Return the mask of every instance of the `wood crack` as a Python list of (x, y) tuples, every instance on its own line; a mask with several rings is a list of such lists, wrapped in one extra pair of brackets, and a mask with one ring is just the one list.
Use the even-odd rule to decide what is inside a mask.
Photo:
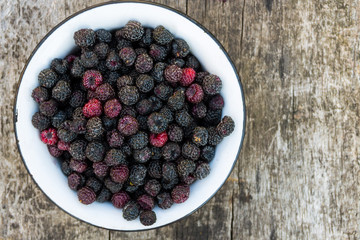
[(243, 1), (242, 14), (241, 26), (241, 30), (240, 45), (240, 53), (242, 53), (242, 48), (243, 38), (244, 26), (244, 22), (245, 16), (244, 18), (245, 10), (245, 6), (246, 0)]

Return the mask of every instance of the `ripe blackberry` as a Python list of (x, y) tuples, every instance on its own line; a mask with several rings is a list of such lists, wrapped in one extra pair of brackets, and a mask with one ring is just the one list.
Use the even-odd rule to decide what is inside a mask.
[(172, 54), (176, 57), (178, 58), (179, 57), (183, 58), (187, 56), (189, 54), (190, 50), (190, 48), (186, 41), (182, 39), (175, 39), (172, 43)]
[(223, 97), (219, 94), (218, 94), (214, 96), (213, 96), (210, 100), (208, 105), (210, 109), (215, 110), (221, 110), (224, 106), (224, 101)]
[(130, 201), (124, 206), (123, 211), (123, 218), (127, 220), (128, 221), (134, 220), (139, 216), (140, 212), (140, 206), (134, 201)]
[(128, 85), (132, 85), (134, 84), (134, 80), (132, 79), (133, 78), (127, 75), (124, 75), (120, 77), (117, 80), (117, 88), (119, 89), (123, 87)]
[(139, 114), (141, 115), (145, 115), (149, 114), (152, 110), (152, 103), (151, 101), (147, 99), (144, 99), (140, 101), (136, 104), (136, 109)]
[(67, 143), (73, 141), (77, 136), (77, 134), (70, 129), (71, 127), (71, 121), (64, 121), (60, 126), (58, 129), (57, 133), (60, 140)]
[(77, 134), (85, 134), (86, 132), (86, 125), (87, 121), (84, 119), (75, 119), (71, 122), (70, 126), (70, 130), (76, 133)]
[(183, 136), (184, 136), (182, 128), (175, 124), (169, 126), (168, 133), (169, 140), (173, 142), (179, 142), (183, 141)]
[(164, 71), (164, 76), (167, 81), (171, 83), (175, 83), (180, 81), (182, 77), (182, 69), (179, 67), (175, 65), (170, 65), (166, 67)]
[(160, 179), (162, 176), (162, 167), (160, 163), (160, 161), (154, 160), (156, 161), (151, 161), (148, 166), (148, 173), (150, 177)]
[(186, 68), (182, 70), (183, 72), (182, 77), (180, 81), (180, 85), (183, 86), (189, 86), (195, 79), (196, 73), (194, 69), (190, 68)]
[(172, 190), (171, 195), (173, 202), (178, 203), (178, 204), (181, 203), (185, 202), (189, 197), (190, 191), (190, 187), (187, 185), (178, 185)]
[(93, 203), (96, 199), (96, 194), (91, 188), (87, 187), (82, 187), (77, 193), (79, 201), (83, 204), (87, 205)]
[(55, 146), (47, 145), (48, 150), (51, 156), (55, 157), (56, 158), (60, 157), (63, 153), (64, 152), (56, 147), (58, 146)]
[(44, 115), (39, 112), (36, 112), (32, 117), (32, 124), (33, 126), (41, 131), (49, 127), (50, 125), (50, 119)]
[(184, 89), (180, 89), (176, 91), (175, 91), (173, 95), (169, 97), (167, 104), (172, 111), (177, 111), (183, 108), (185, 101), (185, 93)]
[(72, 93), (69, 100), (69, 105), (74, 108), (76, 108), (84, 105), (85, 103), (85, 95), (83, 91), (77, 90)]
[(105, 103), (104, 108), (104, 112), (106, 116), (110, 118), (114, 118), (118, 116), (119, 115), (122, 108), (122, 107), (120, 103), (116, 98), (109, 100)]
[(222, 110), (213, 110), (209, 109), (207, 112), (206, 116), (203, 119), (205, 124), (212, 126), (214, 126), (220, 123), (221, 120)]
[(195, 84), (190, 85), (187, 89), (185, 94), (188, 101), (195, 104), (200, 102), (202, 101), (204, 97), (204, 93), (203, 90), (200, 85), (199, 85), (195, 83)]
[(126, 105), (133, 105), (137, 102), (139, 98), (139, 94), (138, 89), (134, 86), (125, 86), (120, 88), (118, 95), (121, 102)]
[(144, 226), (148, 226), (153, 225), (156, 221), (156, 215), (154, 211), (144, 211), (140, 213), (140, 221)]
[(96, 37), (99, 42), (103, 42), (107, 43), (111, 42), (112, 38), (112, 36), (111, 32), (108, 31), (104, 29), (99, 29), (95, 31)]
[(164, 115), (160, 113), (155, 112), (151, 114), (150, 114), (148, 118), (147, 122), (149, 129), (152, 133), (156, 133), (158, 134), (166, 130), (168, 125), (168, 123)]
[(195, 176), (193, 174), (189, 174), (189, 175), (182, 177), (181, 180), (182, 182), (188, 185), (190, 185), (196, 181), (197, 180)]
[(123, 208), (131, 199), (129, 195), (124, 191), (120, 191), (120, 192), (113, 194), (113, 195), (111, 199), (112, 204), (117, 208)]
[(180, 156), (181, 152), (180, 146), (176, 143), (172, 142), (168, 142), (167, 145), (166, 143), (162, 149), (162, 155), (164, 159), (164, 160), (169, 161), (173, 161), (177, 159)]
[(206, 130), (208, 130), (208, 141), (209, 145), (215, 146), (219, 144), (222, 141), (223, 137), (221, 137), (215, 127), (210, 127)]
[(150, 148), (146, 147), (145, 147), (142, 149), (138, 150), (134, 150), (133, 155), (134, 160), (139, 163), (145, 163), (149, 160), (150, 160), (152, 151), (151, 153), (151, 151)]
[(58, 81), (54, 88), (52, 90), (52, 97), (56, 100), (60, 102), (64, 102), (65, 101), (69, 98), (71, 94), (71, 90), (70, 85), (68, 82), (61, 80), (62, 81)]
[(126, 66), (132, 66), (135, 62), (137, 56), (135, 50), (131, 47), (125, 47), (120, 50), (119, 55), (121, 59), (125, 65)]
[(102, 84), (103, 80), (103, 78), (100, 72), (95, 70), (88, 70), (84, 73), (83, 78), (83, 86), (87, 89), (89, 89), (93, 91), (96, 90), (97, 87)]
[(175, 113), (175, 120), (178, 125), (182, 127), (188, 127), (191, 123), (193, 120), (190, 114), (184, 109), (180, 110)]
[(205, 71), (206, 72), (198, 72), (196, 75), (195, 82), (199, 83), (197, 84), (202, 84), (203, 80), (205, 76), (209, 75), (209, 73)]
[(93, 177), (89, 177), (91, 178), (88, 178), (86, 182), (86, 186), (90, 188), (96, 193), (100, 192), (100, 191), (102, 187), (102, 183), (100, 181)]
[(74, 33), (74, 36), (75, 44), (81, 48), (85, 48), (93, 46), (95, 43), (95, 39), (96, 35), (94, 31), (91, 29), (80, 29)]
[(155, 44), (151, 44), (149, 50), (149, 54), (154, 60), (158, 62), (158, 61), (162, 61), (166, 58), (167, 54), (166, 49), (162, 46)]
[(70, 161), (69, 166), (71, 170), (79, 173), (82, 173), (86, 171), (88, 167), (86, 163), (86, 162), (72, 158)]
[(131, 20), (124, 26), (121, 32), (121, 35), (126, 39), (133, 42), (138, 41), (141, 39), (144, 33), (144, 29), (141, 24), (141, 23), (137, 21)]
[(32, 92), (32, 97), (37, 103), (41, 103), (45, 101), (49, 100), (49, 93), (47, 89), (43, 87), (39, 86), (40, 87), (36, 87)]
[(73, 173), (68, 176), (68, 187), (69, 185), (70, 189), (75, 190), (79, 189), (84, 183), (85, 181), (84, 177), (77, 173)]
[(173, 122), (174, 118), (174, 113), (166, 106), (162, 108), (161, 107), (160, 114), (163, 114), (167, 122), (169, 123)]
[(158, 25), (153, 31), (153, 38), (157, 43), (161, 45), (165, 45), (171, 42), (174, 38), (174, 36), (165, 28), (161, 25)]
[(159, 207), (163, 209), (167, 209), (171, 207), (173, 204), (173, 202), (171, 196), (168, 192), (164, 192), (157, 195), (157, 203)]
[(49, 129), (44, 130), (40, 133), (40, 137), (42, 142), (48, 145), (55, 145), (57, 143), (58, 139), (57, 133), (56, 129), (51, 128), (47, 128)]
[(151, 150), (151, 159), (153, 160), (157, 160), (161, 159), (162, 155), (162, 153), (161, 148), (155, 147), (154, 146), (150, 148)]
[(150, 179), (152, 180), (147, 181), (144, 187), (144, 189), (146, 192), (148, 194), (153, 197), (156, 197), (159, 193), (161, 189), (161, 185), (158, 180), (154, 179)]
[(218, 133), (221, 137), (225, 137), (228, 136), (234, 131), (235, 127), (235, 123), (232, 118), (228, 116), (224, 116), (224, 117), (221, 121), (217, 126), (216, 129)]
[(86, 51), (82, 53), (80, 57), (80, 64), (85, 68), (91, 68), (95, 67), (98, 63), (99, 61), (97, 55), (92, 51)]
[(117, 166), (113, 166), (110, 170), (110, 176), (112, 180), (113, 181), (117, 183), (122, 183), (126, 182), (129, 176), (129, 170), (127, 166), (125, 165), (119, 165)]
[(56, 83), (59, 79), (58, 80), (58, 75), (51, 69), (45, 69), (41, 71), (38, 76), (39, 85), (46, 88), (52, 88)]
[(196, 70), (200, 68), (200, 63), (196, 57), (192, 55), (189, 55), (186, 60), (186, 67), (195, 69)]
[(153, 95), (149, 97), (149, 101), (150, 100), (152, 104), (151, 103), (152, 110), (153, 112), (157, 111), (161, 109), (163, 105), (162, 101), (158, 98), (155, 96)]
[(39, 107), (40, 113), (48, 117), (52, 117), (53, 116), (57, 113), (58, 109), (58, 104), (54, 99), (50, 99), (50, 100), (42, 102)]
[(159, 82), (163, 82), (164, 81), (164, 77), (163, 74), (165, 69), (167, 65), (168, 64), (161, 62), (159, 62), (155, 64), (153, 69), (151, 73), (151, 75), (154, 79), (155, 81), (159, 83)]
[(139, 130), (143, 131), (147, 131), (148, 130), (147, 121), (147, 116), (142, 115), (138, 115), (136, 118), (139, 125)]
[(186, 158), (196, 161), (200, 156), (200, 148), (195, 145), (195, 144), (188, 142), (189, 143), (185, 143), (182, 147), (182, 155)]
[(168, 139), (168, 136), (166, 132), (164, 130), (164, 132), (157, 134), (151, 133), (150, 136), (150, 143), (152, 146), (159, 147), (159, 148), (163, 146), (164, 146)]
[(76, 57), (71, 66), (70, 71), (72, 76), (76, 78), (81, 78), (83, 75), (85, 71), (85, 69), (80, 63), (80, 58)]
[(115, 97), (115, 93), (113, 88), (112, 87), (109, 83), (104, 83), (96, 88), (95, 92), (96, 96), (97, 99), (101, 101), (106, 101), (110, 99)]
[(122, 136), (118, 130), (115, 129), (107, 133), (107, 141), (110, 147), (113, 148), (120, 148), (124, 141), (124, 137)]
[(117, 183), (113, 182), (110, 178), (106, 178), (105, 177), (104, 184), (106, 187), (108, 189), (114, 194), (118, 192), (122, 189), (123, 185), (122, 183)]
[(210, 165), (208, 164), (209, 163), (203, 162), (201, 163), (197, 166), (195, 171), (195, 175), (197, 179), (201, 180), (208, 176), (210, 173)]
[(115, 51), (110, 51), (106, 59), (106, 67), (111, 71), (116, 71), (120, 69), (121, 65), (120, 59), (118, 55)]
[(192, 138), (192, 142), (198, 146), (205, 146), (207, 144), (208, 138), (208, 132), (205, 127), (196, 127), (193, 132)]
[(136, 150), (144, 148), (148, 143), (148, 137), (147, 133), (140, 131), (135, 134), (131, 136), (128, 142), (129, 146)]
[(162, 164), (162, 179), (165, 181), (169, 182), (178, 177), (177, 171), (176, 169), (176, 165), (174, 163), (166, 162)]
[(161, 180), (162, 188), (166, 190), (170, 190), (174, 188), (179, 182), (179, 178), (177, 177), (171, 180), (172, 181), (167, 181), (164, 179)]
[(123, 106), (122, 112), (121, 110), (119, 117), (120, 115), (120, 118), (127, 116), (130, 116), (135, 118), (137, 115), (137, 114), (136, 110), (134, 106)]
[(86, 129), (87, 129), (85, 137), (86, 137), (88, 141), (98, 139), (103, 135), (104, 131), (104, 130), (101, 119), (98, 117), (94, 117), (89, 119), (86, 125)]
[(106, 154), (105, 159), (104, 157), (104, 162), (109, 166), (114, 166), (120, 164), (124, 164), (124, 165), (128, 164), (126, 162), (125, 156), (122, 152), (121, 150), (117, 149), (110, 149)]
[(61, 74), (61, 75), (66, 73), (67, 72), (69, 68), (69, 64), (67, 60), (63, 59), (56, 58), (51, 61), (50, 68), (54, 70), (56, 73)]
[(72, 172), (72, 170), (69, 165), (70, 164), (68, 160), (66, 160), (62, 162), (61, 165), (61, 170), (65, 176), (69, 176)]
[(167, 101), (170, 96), (172, 95), (173, 91), (173, 89), (169, 86), (163, 83), (162, 83), (158, 85), (154, 88), (154, 94), (159, 98), (164, 101)]
[(138, 54), (135, 64), (135, 69), (140, 73), (146, 73), (150, 71), (153, 67), (153, 60), (148, 54), (144, 53), (139, 55)]
[(196, 118), (200, 119), (205, 117), (207, 112), (207, 108), (205, 104), (203, 102), (199, 102), (201, 103), (196, 104), (193, 106), (191, 112), (193, 117), (194, 116)]
[(206, 76), (205, 76), (203, 80), (202, 86), (205, 94), (211, 95), (215, 95), (220, 93), (222, 86), (222, 82), (218, 76), (211, 74)]
[(150, 196), (146, 194), (144, 194), (142, 195), (137, 198), (137, 202), (140, 206), (142, 209), (147, 210), (151, 210), (155, 207), (155, 203), (153, 198)]
[(141, 92), (146, 93), (150, 92), (154, 87), (154, 81), (152, 77), (146, 74), (140, 74), (136, 80), (136, 85)]
[(195, 165), (194, 161), (186, 159), (182, 159), (178, 162), (177, 166), (177, 169), (178, 173), (181, 177), (185, 177), (189, 175), (190, 173), (194, 172), (196, 168), (196, 163)]
[(119, 120), (118, 125), (117, 127), (121, 134), (122, 134), (125, 136), (129, 136), (135, 134), (138, 130), (139, 125), (138, 124), (137, 120), (133, 117), (128, 115), (121, 118)]
[(97, 117), (99, 117), (102, 113), (102, 107), (101, 102), (97, 99), (94, 98), (90, 100), (85, 104), (83, 108), (83, 115), (88, 118)]
[(109, 167), (105, 164), (107, 163), (101, 162), (94, 162), (92, 166), (93, 166), (93, 171), (96, 176), (100, 178), (101, 178), (105, 177), (108, 173), (109, 171)]
[(154, 31), (150, 28), (145, 28), (144, 30), (144, 34), (139, 43), (140, 46), (143, 47), (149, 46), (153, 41), (152, 36), (152, 31)]
[(206, 147), (205, 145), (205, 147), (201, 149), (201, 159), (202, 159), (208, 162), (212, 161), (215, 155), (215, 147), (207, 145)]
[(133, 165), (131, 169), (129, 177), (130, 183), (131, 184), (136, 186), (140, 186), (144, 184), (145, 179), (147, 171), (147, 169), (144, 165), (140, 164), (136, 164), (138, 165)]
[(106, 131), (110, 131), (116, 128), (117, 123), (117, 119), (115, 118), (110, 118), (106, 116), (102, 116), (102, 119), (103, 125)]
[[(109, 45), (105, 43), (101, 42), (101, 43), (96, 44), (94, 48), (94, 52), (97, 56), (99, 60), (102, 60), (106, 59), (107, 56), (109, 52)], [(105, 65), (106, 67), (106, 64)]]
[(101, 202), (102, 203), (110, 200), (112, 195), (111, 192), (111, 191), (104, 187), (105, 188), (102, 188), (96, 199), (97, 202)]
[(185, 63), (185, 61), (183, 59), (179, 58), (173, 58), (169, 60), (168, 59), (168, 63), (171, 65), (175, 65), (179, 67), (180, 68), (184, 67)]
[(69, 151), (72, 157), (77, 160), (85, 160), (86, 158), (85, 152), (87, 144), (85, 141), (81, 140), (76, 140), (70, 144), (70, 148)]

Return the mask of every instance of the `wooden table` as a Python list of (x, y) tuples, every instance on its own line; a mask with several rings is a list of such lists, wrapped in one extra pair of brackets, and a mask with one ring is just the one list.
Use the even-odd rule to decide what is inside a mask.
[(360, 239), (360, 156), (359, 101), (360, 97), (359, 36), (359, 0), (300, 1), (246, 0), (156, 0), (188, 14), (206, 27), (219, 39), (231, 56), (240, 74), (244, 88), (247, 110), (246, 138), (236, 166), (227, 182), (213, 199), (190, 217), (163, 228), (146, 232), (132, 233), (114, 232), (94, 227), (70, 217), (48, 200), (35, 185), (23, 165), (17, 150), (13, 126), (13, 102), (20, 73), (30, 53), (43, 36), (60, 21), (79, 10), (103, 1), (97, 0), (72, 1), (68, 0), (31, 0), (7, 1), (3, 0), (0, 4), (1, 31), (0, 38), (0, 112), (1, 116), (0, 139), (0, 239), (272, 239)]

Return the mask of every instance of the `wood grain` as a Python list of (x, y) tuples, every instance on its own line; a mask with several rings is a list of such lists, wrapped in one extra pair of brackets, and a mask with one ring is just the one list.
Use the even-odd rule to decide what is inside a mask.
[(175, 8), (187, 14), (208, 28), (222, 43), (237, 67), (244, 87), (247, 109), (246, 135), (242, 151), (233, 173), (218, 194), (207, 204), (188, 218), (157, 230), (135, 233), (115, 232), (97, 228), (81, 222), (71, 217), (52, 204), (38, 189), (28, 175), (17, 152), (12, 119), (12, 108), (20, 72), (32, 50), (44, 35), (61, 20), (79, 10), (104, 1), (96, 0), (73, 1), (69, 0), (32, 0), (28, 1), (1, 1), (0, 6), (0, 72), (1, 76), (0, 87), (0, 136), (2, 140), (0, 144), (0, 239), (272, 239), (360, 239), (360, 212), (359, 195), (360, 191), (359, 118), (359, 52), (360, 9), (359, 0), (298, 1), (250, 0), (181, 0), (177, 1), (165, 0), (155, 1)]

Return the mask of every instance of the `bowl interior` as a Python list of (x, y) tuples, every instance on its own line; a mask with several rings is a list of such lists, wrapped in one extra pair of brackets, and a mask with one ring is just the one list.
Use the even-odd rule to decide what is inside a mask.
[[(58, 206), (75, 217), (94, 225), (115, 230), (141, 230), (153, 228), (165, 225), (175, 221), (193, 212), (213, 196), (226, 180), (234, 165), (243, 138), (244, 116), (244, 103), (239, 81), (236, 71), (218, 43), (202, 28), (181, 14), (165, 7), (146, 3), (132, 2), (121, 2), (119, 3), (110, 3), (86, 10), (71, 17), (56, 27), (39, 45), (25, 68), (18, 92), (16, 107), (17, 120), (15, 124), (19, 149), (29, 172), (42, 191)], [(190, 198), (183, 204), (174, 204), (172, 208), (165, 210), (156, 207), (157, 221), (153, 226), (143, 226), (138, 219), (128, 222), (122, 218), (122, 211), (113, 207), (110, 203), (94, 203), (87, 206), (80, 203), (77, 198), (76, 192), (69, 189), (67, 185), (67, 180), (60, 170), (57, 160), (49, 155), (46, 146), (39, 140), (39, 132), (31, 125), (31, 117), (37, 111), (38, 107), (31, 97), (32, 89), (38, 85), (37, 76), (41, 70), (48, 67), (53, 58), (64, 58), (75, 46), (73, 40), (73, 33), (82, 28), (90, 28), (97, 29), (101, 28), (112, 29), (125, 25), (127, 20), (139, 20), (145, 26), (155, 27), (159, 25), (163, 25), (170, 30), (173, 34), (186, 40), (190, 46), (192, 52), (199, 60), (205, 69), (221, 78), (223, 82), (222, 94), (225, 100), (225, 107), (222, 115), (230, 115), (236, 123), (236, 128), (232, 135), (224, 139), (217, 148), (216, 155), (211, 164), (211, 174), (205, 179), (192, 184)]]

